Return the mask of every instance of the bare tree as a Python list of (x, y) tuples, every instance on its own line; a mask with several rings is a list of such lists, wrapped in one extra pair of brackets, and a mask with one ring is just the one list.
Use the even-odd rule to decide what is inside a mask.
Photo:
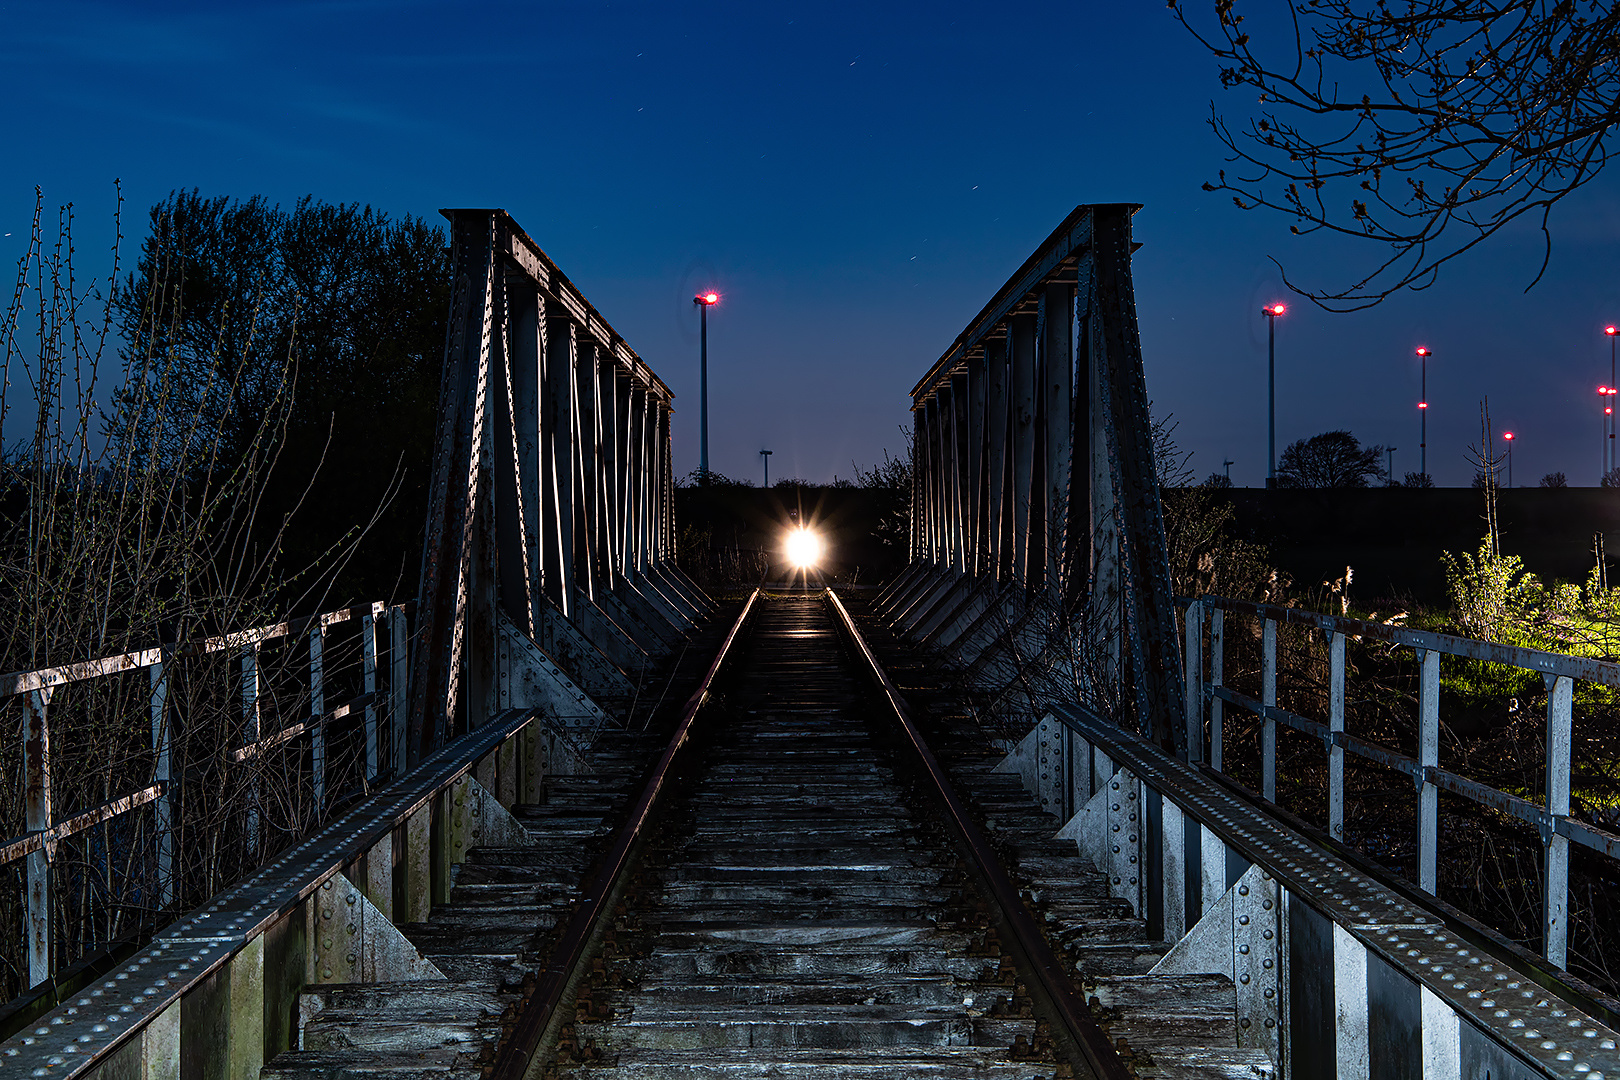
[(1348, 285), (1311, 291), (1286, 278), (1289, 287), (1332, 311), (1364, 309), (1400, 289), (1431, 285), (1440, 268), (1525, 214), (1539, 223), (1545, 254), (1531, 286), (1544, 274), (1551, 251), (1550, 213), (1555, 203), (1594, 179), (1606, 163), (1606, 138), (1620, 116), (1620, 5), (1584, 0), (1288, 0), (1292, 45), (1274, 49), (1269, 25), (1256, 43), (1234, 0), (1214, 0), (1212, 20), (1190, 14), (1177, 0), (1168, 0), (1178, 19), (1223, 63), (1220, 76), (1224, 88), (1258, 92), (1258, 113), (1233, 124), (1212, 107), (1211, 126), (1238, 168), (1203, 187), (1230, 193), (1239, 209), (1263, 207), (1291, 214), (1294, 234), (1324, 231), (1369, 239), (1386, 249), (1376, 267)]
[(1336, 430), (1296, 441), (1283, 450), (1277, 468), (1277, 482), (1280, 487), (1319, 488), (1366, 487), (1369, 479), (1381, 480), (1385, 477), (1381, 459), (1385, 452), (1384, 447), (1376, 445), (1363, 448), (1353, 434), (1346, 430)]

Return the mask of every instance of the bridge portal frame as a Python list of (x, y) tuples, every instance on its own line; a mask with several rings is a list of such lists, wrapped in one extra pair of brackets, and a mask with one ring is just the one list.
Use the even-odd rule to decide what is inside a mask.
[(567, 724), (600, 722), (602, 710), (589, 698), (632, 695), (631, 680), (713, 606), (674, 566), (673, 473), (669, 430), (674, 394), (503, 209), (449, 209), (453, 286), (418, 604), (420, 643), (414, 657), (408, 743), (413, 764), (501, 708), (501, 644), (513, 632), (539, 645), (582, 689), (576, 714), (552, 718)]
[(1056, 641), (1068, 642), (1068, 625), (1083, 611), (1107, 657), (1097, 673), (1068, 672), (1073, 682), (1098, 677), (1116, 685), (1092, 687), (1099, 698), (1122, 692), (1141, 732), (1184, 755), (1183, 680), (1131, 271), (1133, 204), (1087, 204), (1077, 207), (1024, 262), (913, 388), (912, 563), (879, 599), (879, 611), (960, 665), (976, 685), (1035, 699), (1026, 689), (1028, 668), (1062, 666)]

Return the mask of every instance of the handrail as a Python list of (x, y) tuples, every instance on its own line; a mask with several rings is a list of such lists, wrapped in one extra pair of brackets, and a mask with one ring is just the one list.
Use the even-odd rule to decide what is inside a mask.
[(977, 871), (987, 886), (1014, 938), (1014, 942), (1037, 979), (1067, 1036), (1080, 1051), (1096, 1080), (1126, 1080), (1130, 1075), (1112, 1044), (1090, 1014), (1083, 996), (1074, 985), (1004, 869), (985, 835), (955, 793), (945, 773), (912, 720), (904, 700), (859, 633), (853, 618), (830, 587), (825, 595), (885, 697), (908, 742), (932, 782), (935, 795), (943, 805), (960, 841), (967, 847)]
[(98, 976), (92, 989), (58, 1007), (39, 1027), (0, 1043), (0, 1075), (46, 1075), (65, 1078), (87, 1074), (188, 993), (207, 980), (258, 937), (467, 774), (483, 759), (536, 720), (537, 709), (513, 709), (502, 713), (443, 748), (385, 789), (368, 797), (276, 860), (160, 931), (149, 944), (114, 969)]
[[(1481, 943), (1451, 927), (1448, 915), (1401, 888), (1364, 873), (1338, 849), (1310, 842), (1267, 804), (1208, 767), (1171, 756), (1161, 748), (1076, 703), (1055, 704), (1047, 714), (1082, 739), (1113, 768), (1156, 793), (1230, 851), (1258, 867), (1288, 891), (1290, 901), (1315, 910), (1341, 933), (1408, 979), (1470, 1029), (1508, 1055), (1500, 1074), (1564, 1077), (1618, 1074), (1614, 1032), (1607, 1027), (1613, 1003), (1592, 998), (1592, 989), (1539, 970), (1496, 942)], [(1318, 1012), (1333, 1017), (1336, 944), (1327, 956), (1327, 998), (1314, 1003)], [(1339, 1037), (1367, 1047), (1368, 1031), (1363, 1010), (1360, 1030), (1339, 1028)], [(1147, 867), (1149, 874), (1164, 872), (1155, 859)], [(1366, 989), (1360, 989), (1362, 1010), (1367, 1009)], [(1307, 987), (1313, 973), (1302, 972)], [(1373, 1043), (1375, 1060), (1382, 1044)]]
[(687, 744), (697, 713), (708, 700), (714, 681), (762, 591), (756, 587), (749, 596), (709, 666), (699, 686), (687, 700), (675, 732), (629, 816), (581, 894), (567, 926), (543, 967), (538, 971), (535, 986), (518, 1015), (511, 1033), (501, 1041), (491, 1073), (492, 1080), (525, 1080), (590, 943), (595, 936), (602, 916), (610, 907), (630, 857), (665, 790), (675, 760)]
[(1526, 647), (1501, 644), (1437, 632), (1419, 630), (1390, 624), (1322, 614), (1302, 609), (1206, 595), (1198, 598), (1178, 596), (1174, 600), (1180, 608), (1197, 601), (1207, 607), (1358, 637), (1532, 670), (1547, 675), (1563, 676), (1620, 688), (1620, 663), (1579, 657)]
[[(24, 936), (25, 988), (46, 985), (58, 972), (51, 905), (51, 864), (59, 842), (143, 807), (153, 806), (154, 896), (160, 909), (170, 909), (179, 898), (174, 818), (183, 777), (173, 756), (176, 743), (172, 686), (176, 661), (225, 653), (241, 654), (243, 746), (225, 749), (225, 761), (236, 766), (301, 736), (311, 739), (313, 751), (305, 782), (313, 792), (318, 822), (328, 817), (326, 726), (363, 711), (366, 737), (364, 770), (367, 783), (404, 773), (405, 758), (395, 750), (390, 763), (382, 760), (379, 732), (383, 715), (398, 726), (404, 667), (397, 662), (407, 647), (406, 606), (377, 601), (198, 639), (0, 676), (0, 700), (21, 697), (24, 725), (22, 763), (24, 832), (0, 841), (0, 866), (28, 860)], [(54, 759), (52, 699), (63, 686), (145, 670), (151, 686), (142, 688), (151, 725), (151, 773), (124, 777), (131, 789), (63, 818), (59, 780), (64, 763)], [(311, 649), (308, 679), (309, 712), (275, 731), (260, 731), (265, 688), (261, 667), (260, 647), (280, 639), (294, 639), (308, 633)], [(324, 691), (330, 681), (324, 643), (328, 628), (360, 619), (363, 631), (358, 667), (364, 691), (335, 706), (325, 705)], [(391, 629), (394, 666), (391, 695), (377, 692), (379, 636), (385, 625)], [(259, 789), (254, 785), (247, 796), (245, 828), (249, 851), (259, 854)], [(396, 729), (393, 742), (403, 741)]]
[(369, 615), (378, 616), (388, 610), (389, 604), (377, 601), (320, 614), (293, 618), (276, 623), (163, 647), (154, 647), (46, 668), (0, 674), (0, 698), (155, 666), (165, 659), (198, 656), (255, 645), (282, 637), (295, 636), (319, 622), (323, 628)]
[[(1336, 841), (1344, 841), (1345, 801), (1344, 753), (1390, 768), (1411, 778), (1418, 790), (1418, 887), (1432, 895), (1438, 892), (1440, 790), (1527, 823), (1538, 832), (1544, 850), (1543, 953), (1559, 969), (1567, 965), (1569, 844), (1573, 842), (1612, 859), (1620, 859), (1620, 835), (1573, 818), (1571, 795), (1573, 684), (1576, 679), (1620, 688), (1620, 664), (1279, 606), (1206, 595), (1201, 598), (1178, 597), (1176, 602), (1187, 610), (1188, 744), (1202, 761), (1205, 711), (1207, 706), (1211, 765), (1222, 772), (1223, 739), (1222, 705), (1234, 705), (1263, 721), (1260, 757), (1262, 798), (1275, 802), (1276, 726), (1280, 724), (1320, 740), (1328, 755), (1328, 834)], [(1439, 656), (1450, 655), (1539, 672), (1548, 683), (1545, 789), (1542, 804), (1440, 768)], [(1410, 647), (1420, 656), (1417, 757), (1349, 734), (1345, 730), (1345, 641), (1354, 638)], [(1325, 724), (1277, 707), (1277, 626), (1285, 624), (1321, 630), (1330, 636), (1329, 717)], [(1227, 611), (1263, 619), (1261, 701), (1224, 686), (1224, 615)], [(1212, 615), (1208, 685), (1201, 656), (1205, 611)]]

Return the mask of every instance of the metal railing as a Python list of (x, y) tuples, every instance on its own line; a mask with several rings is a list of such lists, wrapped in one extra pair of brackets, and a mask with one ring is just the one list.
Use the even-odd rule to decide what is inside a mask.
[[(1278, 725), (1297, 731), (1322, 742), (1327, 766), (1327, 831), (1334, 840), (1345, 840), (1346, 753), (1406, 775), (1417, 788), (1417, 886), (1432, 895), (1437, 893), (1440, 850), (1439, 793), (1444, 791), (1526, 823), (1538, 831), (1543, 849), (1542, 927), (1545, 959), (1563, 969), (1568, 962), (1570, 843), (1620, 859), (1620, 836), (1572, 817), (1571, 792), (1573, 693), (1576, 680), (1620, 688), (1620, 664), (1276, 606), (1209, 596), (1177, 599), (1185, 611), (1186, 716), (1189, 751), (1194, 761), (1205, 761), (1207, 708), (1207, 761), (1213, 769), (1224, 772), (1224, 707), (1230, 704), (1261, 719), (1259, 762), (1262, 798), (1276, 802)], [(1440, 767), (1440, 659), (1444, 654), (1541, 673), (1548, 688), (1543, 802), (1539, 804)], [(1378, 641), (1415, 650), (1419, 666), (1416, 757), (1346, 733), (1346, 644), (1350, 639)], [(1328, 653), (1328, 713), (1326, 723), (1277, 707), (1279, 625), (1302, 626), (1326, 634)], [(1260, 699), (1244, 695), (1226, 684), (1226, 613), (1261, 619)], [(1208, 663), (1202, 657), (1208, 618)]]
[[(292, 780), (307, 792), (317, 827), (334, 807), (355, 793), (329, 791), (328, 726), (355, 717), (363, 729), (362, 791), (384, 776), (404, 774), (408, 631), (406, 607), (376, 602), (202, 639), (0, 676), (0, 703), (19, 698), (23, 711), (21, 770), (23, 833), (0, 843), (0, 868), (24, 860), (22, 925), (26, 956), (25, 987), (40, 988), (66, 966), (54, 939), (52, 874), (58, 847), (72, 837), (150, 806), (148, 868), (120, 875), (123, 881), (141, 880), (145, 907), (174, 911), (187, 898), (177, 886), (176, 815), (185, 778), (175, 758), (176, 729), (182, 721), (176, 688), (188, 660), (214, 656), (236, 668), (240, 677), (240, 742), (219, 755), (224, 770), (242, 770), (280, 750), (298, 752)], [(146, 671), (148, 675), (137, 696), (150, 720), (150, 741), (145, 747), (150, 781), (87, 809), (59, 818), (53, 792), (64, 768), (85, 771), (87, 762), (53, 760), (52, 700), (65, 687)], [(245, 779), (241, 828), (250, 867), (275, 854), (263, 833), (259, 771)], [(335, 671), (327, 643), (334, 626), (359, 621), (358, 671)], [(293, 648), (301, 637), (307, 642), (307, 669), (299, 662), (266, 664), (262, 650), (276, 643)], [(295, 693), (292, 708), (267, 708), (289, 688)], [(126, 839), (116, 845), (130, 858), (143, 857), (136, 844)], [(329, 704), (332, 692), (358, 685), (359, 693)], [(379, 691), (379, 655), (385, 663), (385, 690)]]

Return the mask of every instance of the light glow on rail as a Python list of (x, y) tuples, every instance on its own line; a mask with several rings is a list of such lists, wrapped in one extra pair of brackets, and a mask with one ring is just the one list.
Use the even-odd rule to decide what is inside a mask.
[(784, 552), (788, 560), (797, 568), (808, 569), (815, 566), (820, 560), (824, 551), (823, 540), (814, 532), (802, 526), (790, 531), (785, 537)]

